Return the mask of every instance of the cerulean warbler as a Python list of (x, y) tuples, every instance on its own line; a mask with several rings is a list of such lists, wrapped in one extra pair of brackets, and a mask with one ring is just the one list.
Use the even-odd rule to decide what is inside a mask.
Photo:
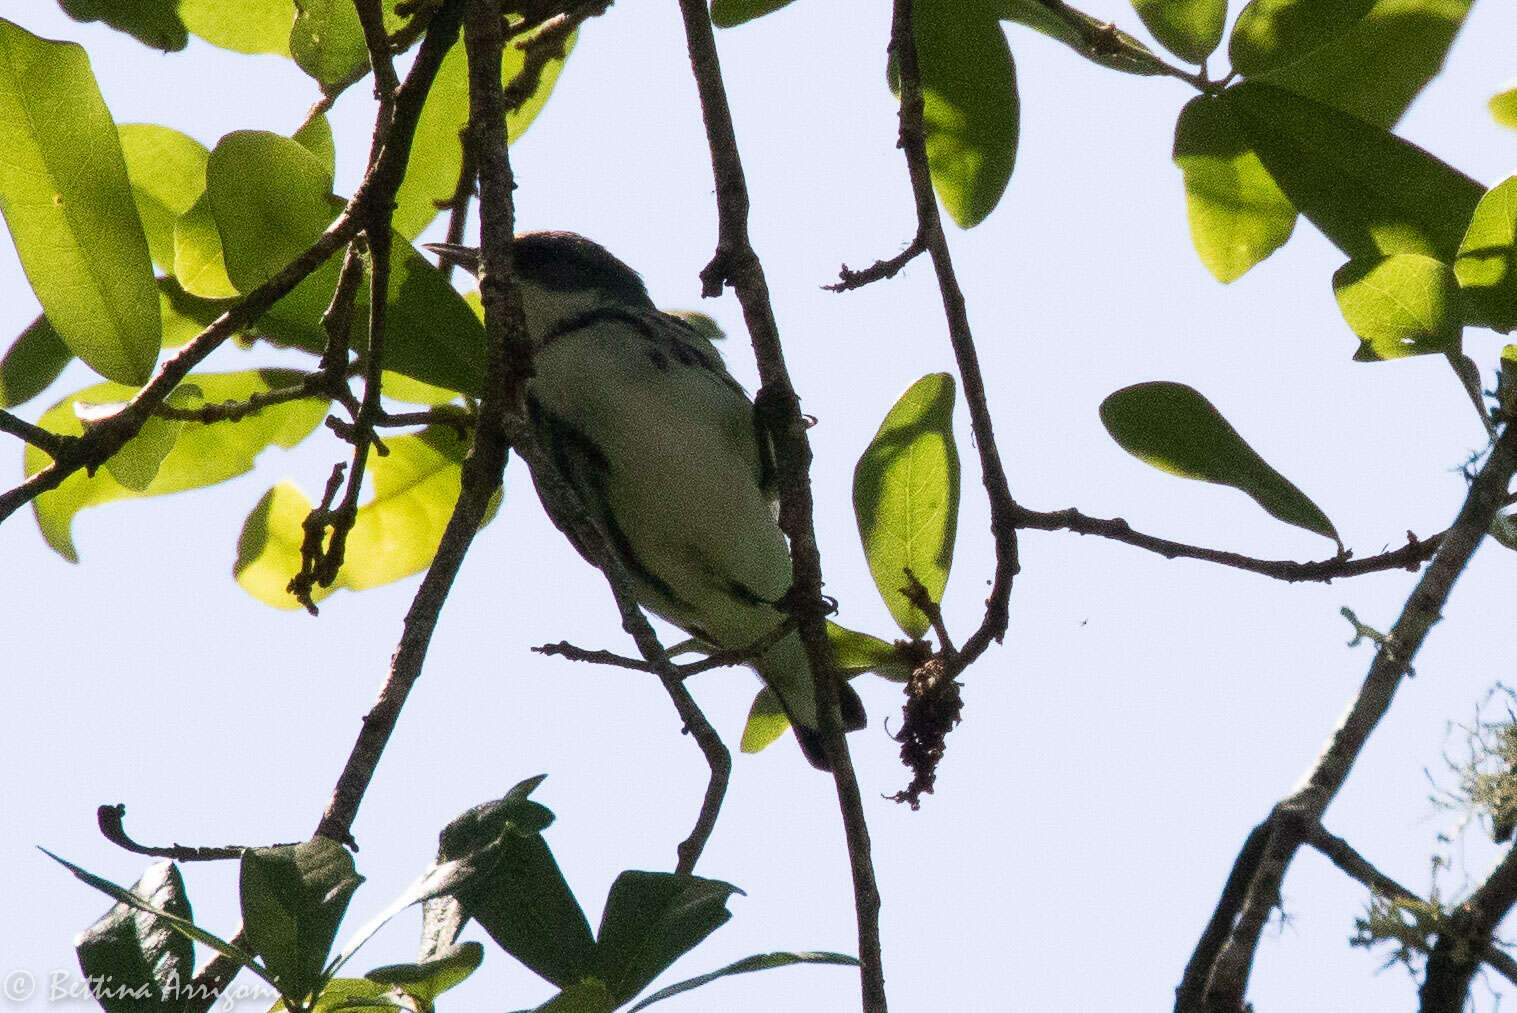
[[(527, 388), (528, 407), (536, 438), (629, 572), (639, 604), (716, 649), (743, 649), (762, 640), (786, 620), (779, 603), (791, 588), (791, 564), (786, 540), (775, 519), (772, 457), (755, 424), (754, 406), (711, 342), (692, 325), (656, 309), (637, 273), (598, 244), (571, 232), (534, 232), (515, 238), (513, 261), (534, 352), (534, 375)], [(827, 768), (819, 741), (811, 669), (798, 635), (791, 632), (752, 663), (763, 680), (779, 697), (810, 763)], [(852, 731), (865, 725), (862, 703), (845, 681), (839, 685), (845, 726)], [(431, 246), (443, 258), (474, 270), (476, 250), (442, 244)], [(545, 499), (556, 525), (566, 527)]]

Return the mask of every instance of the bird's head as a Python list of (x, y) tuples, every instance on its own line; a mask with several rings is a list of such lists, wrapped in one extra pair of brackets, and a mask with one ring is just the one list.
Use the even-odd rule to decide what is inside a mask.
[[(638, 273), (597, 243), (573, 232), (542, 231), (520, 234), (512, 244), (515, 276), (520, 288), (529, 333), (538, 338), (554, 330), (557, 324), (606, 305), (651, 309), (655, 308)], [(444, 262), (450, 262), (478, 274), (478, 249), (448, 244), (427, 244)]]

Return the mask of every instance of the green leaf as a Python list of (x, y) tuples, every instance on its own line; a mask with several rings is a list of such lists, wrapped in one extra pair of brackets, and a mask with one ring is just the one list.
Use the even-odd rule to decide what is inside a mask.
[(654, 992), (630, 1008), (626, 1013), (635, 1013), (656, 1002), (693, 989), (723, 977), (739, 974), (801, 964), (828, 964), (850, 966), (860, 966), (856, 958), (839, 953), (814, 952), (777, 952), (753, 955), (725, 966), (715, 971), (682, 981)]
[(1458, 351), (1462, 329), (1459, 313), (1459, 288), (1452, 268), (1439, 261), (1417, 254), (1401, 254), (1378, 260), (1348, 262), (1333, 275), (1334, 292), (1345, 320), (1363, 342), (1354, 359), (1361, 361), (1376, 361), (1423, 354)]
[(169, 348), (182, 346), (197, 335), (227, 311), (229, 304), (224, 300), (209, 300), (187, 294), (172, 276), (158, 279), (161, 312), (164, 324), (164, 347)]
[(905, 570), (909, 568), (934, 602), (940, 602), (951, 565), (959, 499), (960, 466), (952, 434), (954, 382), (947, 373), (930, 374), (915, 383), (895, 403), (856, 465), (853, 482), (853, 504), (868, 566), (881, 595), (901, 629), (914, 639), (930, 628), (928, 618), (907, 600)]
[[(460, 131), (468, 118), (468, 89), (467, 62), (461, 41), (447, 53), (427, 98), (417, 128), (404, 181), (397, 194), (397, 207), (391, 223), (399, 234), (414, 240), (439, 213), (438, 203), (450, 200), (455, 191), (462, 161)], [(514, 142), (528, 128), (550, 95), (577, 35), (567, 41), (564, 58), (552, 58), (543, 66), (537, 87), (519, 108), (506, 116), (508, 140)], [(526, 53), (509, 45), (502, 58), (502, 80), (509, 85), (522, 71), (526, 63)]]
[[(996, 16), (1000, 5), (994, 0), (919, 0), (912, 9), (923, 95), (926, 150), (934, 188), (946, 211), (961, 228), (970, 228), (984, 219), (996, 207), (1010, 178), (1015, 160), (1019, 127), (1019, 108), (1014, 61)], [(892, 88), (899, 94), (898, 76), (893, 66), (889, 69)]]
[(1492, 117), (1500, 124), (1517, 130), (1517, 87), (1510, 88), (1492, 96), (1488, 103), (1488, 107)]
[(1132, 0), (1132, 5), (1151, 34), (1172, 53), (1191, 64), (1201, 64), (1220, 44), (1226, 16), (1226, 0)]
[(658, 975), (732, 916), (726, 908), (727, 899), (739, 888), (724, 882), (668, 873), (629, 870), (621, 873), (613, 884), (605, 906), (595, 948), (596, 976), (620, 1005), (630, 1000)]
[(227, 273), (221, 236), (217, 226), (209, 195), (203, 194), (195, 204), (174, 222), (174, 260), (171, 273), (187, 293), (204, 299), (230, 299), (240, 294)]
[[(333, 978), (323, 983), (319, 995), (307, 1010), (302, 1009), (301, 1013), (350, 1013), (366, 1011), (383, 1011), (387, 1013), (408, 1013), (415, 1008), (408, 1003), (406, 995), (395, 987), (365, 979)], [(279, 1000), (268, 1013), (280, 1013), (291, 1009), (288, 1003)], [(430, 1013), (429, 1009), (422, 1007), (423, 1013)]]
[(236, 961), (256, 974), (271, 985), (275, 984), (265, 969), (259, 965), (253, 955), (201, 928), (188, 919), (151, 903), (145, 898), (110, 881), (97, 876), (43, 848), (38, 849), (66, 868), (78, 879), (123, 904), (153, 916), (158, 923), (166, 925), (182, 935)]
[(1200, 260), (1218, 280), (1226, 284), (1238, 278), (1285, 243), (1292, 233), (1298, 212), (1267, 171), (1225, 104), (1207, 96), (1197, 96), (1184, 107), (1176, 123), (1173, 158), (1183, 175), (1191, 235)]
[[(373, 481), (374, 497), (360, 507), (346, 543), (345, 561), (331, 588), (313, 588), (312, 598), (319, 601), (344, 587), (356, 591), (384, 585), (416, 573), (430, 565), (460, 491), (460, 466), (469, 446), (450, 426), (435, 425), (415, 434), (386, 439), (387, 456), (371, 450), (366, 468)], [(245, 520), (233, 572), (239, 585), (259, 601), (277, 608), (293, 609), (300, 606), (285, 588), (301, 566), (302, 524), (312, 505), (296, 486), (285, 480), (268, 491)]]
[(874, 636), (849, 629), (828, 621), (827, 631), (835, 665), (839, 671), (849, 678), (868, 672), (872, 672), (892, 681), (905, 683), (912, 675), (912, 666), (896, 645)]
[(205, 190), (208, 150), (197, 141), (173, 129), (155, 124), (123, 124), (118, 129), (127, 172), (153, 261), (166, 272), (173, 273), (175, 262), (175, 225), (179, 217), (189, 211)]
[(787, 6), (793, 0), (711, 0), (710, 6), (712, 22), (718, 27), (727, 28), (736, 26), (766, 15)]
[[(491, 861), (480, 863), (480, 872), (454, 891), (466, 914), (476, 920), (499, 946), (539, 976), (564, 989), (591, 972), (595, 946), (584, 914), (542, 837), (535, 833), (525, 835), (507, 830), (496, 830)], [(491, 813), (480, 825), (486, 830), (496, 825), (501, 815)], [(439, 850), (439, 859), (455, 856), (450, 845)]]
[[(147, 420), (133, 439), (105, 463), (105, 468), (118, 483), (135, 493), (140, 493), (148, 487), (156, 476), (164, 459), (172, 450), (183, 428), (183, 421), (153, 417)], [(92, 422), (113, 414), (126, 406), (119, 404), (98, 406), (92, 411), (88, 404), (75, 402), (75, 412), (87, 428)], [(172, 392), (166, 402), (171, 408), (190, 407), (202, 395), (198, 388), (188, 387)]]
[[(142, 909), (119, 901), (107, 914), (76, 938), (75, 947), (84, 977), (108, 983), (110, 987), (95, 991), (95, 998), (108, 1013), (157, 1013), (166, 1007), (182, 987), (194, 978), (193, 941)], [(193, 917), (180, 874), (173, 862), (164, 861), (151, 865), (130, 891), (148, 904), (188, 921)]]
[(1449, 47), (1470, 8), (1471, 0), (1253, 0), (1239, 15), (1229, 43), (1230, 56), (1235, 69), (1250, 80), (1273, 84), (1383, 127), (1394, 126), (1418, 92), (1440, 70)]
[(327, 956), (353, 891), (362, 883), (349, 852), (333, 840), (319, 836), (299, 844), (244, 850), (240, 870), (240, 895), (244, 932), (250, 948), (262, 957), (269, 971), (279, 981), (283, 995), (297, 999), (307, 996), (320, 985)]
[[(257, 455), (271, 444), (292, 447), (319, 425), (327, 410), (325, 400), (305, 399), (268, 407), (236, 423), (186, 423), (169, 455), (163, 459), (150, 485), (137, 492), (119, 483), (104, 468), (91, 477), (81, 470), (68, 477), (57, 489), (42, 494), (32, 503), (39, 526), (50, 547), (72, 562), (79, 560), (69, 532), (74, 515), (86, 507), (125, 498), (165, 494), (214, 484), (250, 471)], [(201, 390), (204, 402), (244, 401), (254, 394), (294, 385), (305, 375), (291, 370), (268, 369), (224, 374), (192, 374), (186, 381)], [(74, 409), (75, 403), (105, 404), (128, 401), (136, 388), (105, 382), (62, 399), (41, 416), (39, 426), (64, 435), (80, 435), (84, 428)], [(51, 459), (39, 449), (28, 446), (24, 457), (28, 477), (49, 464)]]
[(329, 180), (335, 173), (335, 144), (329, 121), (325, 115), (319, 115), (304, 123), (291, 138), (314, 155), (325, 170)]
[(146, 45), (166, 52), (182, 50), (187, 44), (186, 28), (177, 11), (178, 0), (59, 0), (60, 6), (69, 17), (81, 22), (102, 21), (119, 31), (129, 33)]
[(1263, 163), (1289, 200), (1350, 258), (1361, 259), (1415, 252), (1451, 262), (1484, 187), (1420, 148), (1350, 115), (1271, 85), (1244, 83), (1228, 89), (1220, 98)]
[(1463, 293), (1465, 318), (1467, 322), (1506, 333), (1517, 327), (1517, 176), (1512, 176), (1491, 189), (1478, 203), (1458, 251), (1454, 272)]
[(230, 4), (224, 0), (179, 0), (179, 14), (190, 31), (215, 46), (246, 54), (268, 53), (288, 57), (291, 28), (296, 16), (294, 0), (239, 0)]
[(82, 46), (44, 40), (0, 18), (0, 152), (0, 206), (12, 234), (21, 263), (46, 314), (68, 347), (96, 371), (121, 383), (142, 384), (150, 377), (160, 345), (161, 325), (148, 247), (130, 188), (116, 128), (96, 84)]
[(373, 969), (365, 975), (366, 979), (382, 984), (398, 987), (408, 995), (429, 1006), (437, 996), (467, 979), (482, 962), (484, 951), (482, 944), (471, 940), (454, 946), (424, 962), (389, 965)]
[(289, 36), (290, 53), (297, 65), (320, 83), (325, 94), (334, 95), (343, 86), (367, 72), (368, 54), (361, 24), (351, 0), (294, 0), (297, 14)]
[[(320, 161), (297, 142), (273, 133), (242, 131), (224, 136), (209, 158), (207, 196), (221, 242), (228, 280), (240, 291), (249, 291), (278, 272), (319, 237), (336, 214), (341, 202), (330, 193), (331, 180)], [(392, 253), (384, 366), (428, 383), (476, 395), (483, 380), (483, 329), (478, 317), (442, 274), (406, 242), (396, 242)], [(337, 259), (330, 259), (271, 309), (257, 329), (278, 343), (320, 353), (327, 339), (319, 321), (330, 301), (339, 271)], [(184, 283), (193, 294), (214, 297), (212, 292)], [(354, 349), (363, 349), (363, 330), (356, 328)], [(194, 210), (179, 221), (183, 232), (194, 219)]]
[(766, 686), (759, 690), (750, 709), (740, 741), (740, 751), (750, 754), (760, 752), (778, 740), (791, 727), (788, 717), (775, 692)]
[[(1162, 73), (1162, 64), (1140, 40), (1129, 34), (1084, 13), (1067, 8), (1066, 13), (1085, 24), (1085, 32), (1077, 31), (1065, 17), (1055, 13), (1038, 0), (1000, 0), (997, 17), (1029, 27), (1066, 45), (1083, 57), (1107, 68), (1148, 77)], [(1108, 34), (1112, 35), (1114, 45), (1107, 49), (1094, 48), (1087, 43), (1088, 33)]]
[[(339, 203), (331, 192), (331, 180), (320, 161), (298, 142), (274, 133), (258, 131), (236, 131), (223, 137), (208, 158), (206, 195), (219, 232), (228, 277), (239, 292), (248, 292), (270, 279), (318, 239), (337, 214)], [(336, 283), (338, 263), (330, 258), (270, 310), (270, 316), (315, 323), (327, 307)], [(187, 286), (195, 294), (208, 295)]]
[(610, 1013), (622, 1004), (611, 995), (603, 982), (591, 979), (574, 983), (549, 1000), (529, 1013)]
[(1129, 386), (1108, 396), (1100, 407), (1101, 420), (1115, 441), (1130, 454), (1159, 469), (1186, 478), (1232, 486), (1248, 494), (1273, 517), (1340, 542), (1333, 524), (1302, 492), (1265, 462), (1202, 395), (1184, 384), (1156, 381)]
[(74, 357), (44, 314), (39, 316), (16, 339), (0, 361), (0, 408), (11, 408), (27, 402), (50, 386)]

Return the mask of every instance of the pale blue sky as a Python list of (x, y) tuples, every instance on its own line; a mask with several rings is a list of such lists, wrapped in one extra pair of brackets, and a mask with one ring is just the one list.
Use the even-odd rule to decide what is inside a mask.
[[(907, 780), (881, 724), (900, 725), (896, 687), (860, 683), (873, 723), (853, 739), (881, 877), (887, 981), (895, 1009), (1164, 1009), (1242, 838), (1307, 767), (1359, 683), (1371, 653), (1347, 648), (1342, 604), (1378, 628), (1391, 623), (1415, 577), (1399, 573), (1299, 588), (1070, 534), (1025, 533), (1008, 640), (966, 674), (964, 725), (955, 733), (934, 794), (917, 814), (884, 800)], [(1268, 557), (1323, 558), (1327, 541), (1272, 521), (1240, 493), (1163, 476), (1127, 456), (1104, 435), (1095, 408), (1110, 391), (1144, 379), (1177, 379), (1203, 390), (1258, 450), (1318, 502), (1361, 556), (1446, 526), (1463, 496), (1458, 468), (1484, 439), (1464, 396), (1440, 360), (1358, 364), (1328, 282), (1343, 257), (1305, 223), (1277, 256), (1229, 288), (1214, 282), (1191, 252), (1178, 172), (1168, 158), (1174, 117), (1191, 92), (1179, 82), (1105, 72), (1045, 38), (1011, 26), (1022, 95), (1022, 151), (1006, 201), (980, 229), (951, 235), (1014, 493), (1034, 509), (1076, 506), (1169, 537)], [(94, 833), (94, 806), (125, 801), (129, 831), (150, 842), (265, 843), (309, 836), (383, 674), (416, 582), (328, 600), (318, 620), (256, 604), (228, 576), (241, 518), (270, 484), (289, 476), (314, 493), (342, 448), (316, 439), (292, 454), (267, 453), (255, 474), (210, 491), (89, 510), (75, 521), (80, 566), (51, 554), (24, 513), (0, 527), (6, 582), (0, 632), (9, 647), (4, 709), (0, 973), (76, 971), (69, 940), (108, 905), (31, 848), (38, 843), (122, 883), (143, 867)], [(530, 645), (561, 640), (628, 651), (606, 589), (546, 522), (519, 467), (511, 467), (505, 505), (465, 563), (421, 681), (360, 814), (355, 928), (427, 864), (444, 821), (537, 772), (551, 775), (535, 796), (560, 816), (546, 837), (594, 923), (607, 887), (622, 868), (670, 868), (705, 786), (705, 767), (652, 679), (533, 656)], [(818, 290), (844, 261), (857, 267), (897, 251), (914, 230), (883, 65), (889, 5), (808, 1), (719, 38), (753, 199), (753, 231), (812, 432), (826, 582), (846, 624), (889, 637), (892, 628), (864, 567), (849, 504), (852, 465), (898, 393), (924, 373), (952, 368), (931, 270), (919, 262), (894, 281), (841, 297)], [(642, 271), (661, 306), (703, 308), (729, 330), (729, 363), (751, 387), (754, 373), (734, 298), (700, 302), (697, 275), (715, 243), (710, 171), (674, 4), (621, 4), (588, 28), (543, 116), (513, 152), (521, 226), (582, 230)], [(1467, 720), (1492, 679), (1510, 679), (1513, 558), (1494, 543), (1483, 548), (1327, 824), (1401, 882), (1425, 890), (1430, 857), (1456, 818), (1429, 805), (1427, 771), (1446, 786), (1447, 722)], [(666, 980), (774, 948), (855, 950), (847, 865), (830, 785), (785, 741), (758, 757), (739, 757), (726, 808), (699, 872), (740, 885), (733, 918)], [(117, 121), (166, 122), (209, 144), (233, 128), (294, 129), (316, 90), (289, 62), (191, 49), (162, 56), (38, 0), (0, 0), (0, 14), (43, 36), (83, 41)], [(1365, 892), (1306, 852), (1284, 886), (1289, 923), (1266, 934), (1250, 993), (1260, 1010), (1409, 1009), (1413, 983), (1347, 942)], [(1448, 61), (1399, 130), (1488, 186), (1517, 170), (1517, 135), (1491, 122), (1484, 101), (1511, 77), (1517, 8), (1479, 0)], [(739, 978), (669, 1002), (667, 1010), (846, 1009), (857, 1002), (852, 972), (802, 967)], [(946, 616), (960, 639), (976, 625), (991, 561), (977, 470), (961, 416), (966, 493)], [(497, 1011), (536, 1005), (551, 989), (491, 945), (481, 971), (444, 1004)], [(693, 688), (720, 731), (734, 744), (757, 682), (743, 670), (702, 675)], [(232, 931), (236, 872), (227, 865), (189, 870), (192, 902), (209, 928)], [(339, 190), (351, 190), (367, 149), (367, 98), (354, 93), (338, 105)], [(0, 244), (0, 335), (16, 334), (38, 311), (8, 244)], [(1477, 829), (1454, 845), (1444, 893), (1485, 872), (1496, 852)], [(416, 919), (404, 915), (358, 957), (357, 970), (412, 957)], [(1465, 346), (1489, 378), (1502, 338), (1471, 331)], [(1125, 2), (1094, 0), (1085, 9), (1141, 34)], [(77, 366), (25, 415), (93, 381)], [(0, 470), (19, 476), (20, 448), (3, 444)]]

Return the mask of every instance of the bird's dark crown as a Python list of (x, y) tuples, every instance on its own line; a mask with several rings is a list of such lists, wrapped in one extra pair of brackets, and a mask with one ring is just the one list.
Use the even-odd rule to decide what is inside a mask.
[(579, 234), (565, 231), (541, 231), (521, 234), (515, 238), (512, 249), (515, 273), (523, 280), (555, 292), (599, 289), (620, 303), (651, 308), (653, 304), (638, 273), (603, 247)]

